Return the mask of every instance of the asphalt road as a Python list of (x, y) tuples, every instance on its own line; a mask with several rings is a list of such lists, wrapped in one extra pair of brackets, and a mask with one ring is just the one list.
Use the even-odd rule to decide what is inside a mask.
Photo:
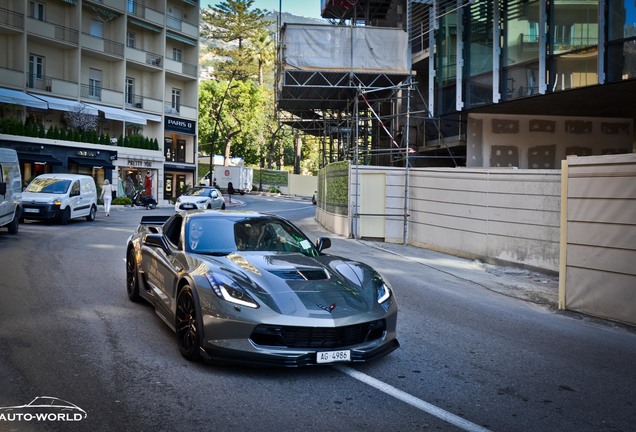
[[(75, 422), (4, 421), (0, 409), (0, 431), (171, 431), (181, 429), (196, 431), (481, 431), (631, 431), (636, 423), (636, 333), (632, 330), (505, 296), (452, 270), (463, 263), (451, 257), (436, 255), (429, 265), (352, 240), (332, 236), (333, 246), (328, 252), (358, 259), (376, 267), (393, 285), (400, 308), (398, 334), (402, 347), (386, 357), (365, 365), (346, 365), (292, 369), (258, 369), (190, 363), (180, 356), (173, 335), (148, 305), (129, 303), (125, 293), (124, 247), (126, 239), (143, 214), (169, 214), (172, 210), (115, 209), (107, 219), (100, 211), (96, 222), (76, 221), (64, 226), (36, 222), (23, 224), (15, 237), (0, 229), (0, 407), (26, 404), (38, 396), (52, 396), (71, 402), (87, 412), (86, 419)], [(293, 220), (313, 238), (328, 234), (313, 219), (314, 208), (308, 201), (243, 195), (244, 208), (276, 212)]]

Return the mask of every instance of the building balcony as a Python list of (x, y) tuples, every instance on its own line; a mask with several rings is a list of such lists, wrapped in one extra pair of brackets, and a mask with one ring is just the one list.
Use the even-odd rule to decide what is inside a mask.
[(180, 62), (171, 59), (165, 58), (165, 67), (166, 73), (174, 74), (174, 78), (182, 79), (187, 78), (196, 79), (197, 77), (198, 65)]
[(123, 58), (124, 50), (124, 44), (92, 35), (87, 33), (82, 33), (81, 38), (81, 45), (83, 49), (89, 50), (95, 53), (102, 54), (108, 57), (112, 57)]
[(126, 47), (126, 60), (134, 62), (138, 65), (142, 65), (147, 66), (141, 68), (152, 70), (157, 70), (163, 68), (164, 59), (162, 55), (148, 51), (143, 50), (131, 47)]
[(47, 44), (59, 46), (70, 45), (74, 47), (77, 47), (79, 39), (79, 30), (67, 27), (51, 22), (28, 18), (26, 31), (27, 29), (29, 36), (35, 36), (47, 40)]
[(0, 28), (11, 30), (20, 31), (24, 30), (24, 14), (18, 13), (6, 8), (0, 8)]
[(163, 28), (165, 16), (162, 12), (148, 7), (138, 2), (128, 2), (128, 10), (129, 16), (132, 16), (146, 20)]
[(162, 111), (163, 103), (161, 100), (149, 97), (144, 95), (134, 94), (129, 94), (125, 96), (126, 102), (126, 106), (130, 108), (141, 109), (145, 111), (151, 111), (160, 114)]

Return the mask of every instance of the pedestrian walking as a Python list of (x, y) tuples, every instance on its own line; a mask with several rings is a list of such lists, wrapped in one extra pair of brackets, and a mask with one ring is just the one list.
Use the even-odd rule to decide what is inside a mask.
[(229, 198), (229, 203), (231, 203), (231, 198), (233, 193), (234, 194), (235, 193), (232, 182), (229, 182), (227, 187), (227, 191)]
[(110, 183), (108, 179), (105, 179), (102, 186), (101, 194), (100, 198), (103, 200), (104, 206), (105, 215), (108, 216), (110, 215), (110, 209), (113, 197), (114, 188)]

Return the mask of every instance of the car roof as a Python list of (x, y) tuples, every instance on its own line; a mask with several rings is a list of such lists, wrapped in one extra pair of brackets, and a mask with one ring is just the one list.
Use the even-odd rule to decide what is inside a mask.
[(190, 210), (188, 211), (179, 211), (185, 219), (200, 219), (198, 218), (207, 219), (220, 218), (224, 219), (231, 218), (243, 218), (247, 217), (254, 218), (280, 218), (279, 216), (272, 214), (259, 212), (248, 210)]
[(90, 176), (78, 174), (62, 173), (49, 173), (47, 174), (42, 174), (37, 176), (37, 178), (56, 178), (69, 180), (73, 180), (87, 178), (93, 178)]

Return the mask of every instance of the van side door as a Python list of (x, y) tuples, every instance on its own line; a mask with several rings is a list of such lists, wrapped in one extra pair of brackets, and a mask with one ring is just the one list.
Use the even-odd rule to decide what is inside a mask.
[(80, 181), (76, 179), (72, 184), (69, 191), (69, 206), (71, 210), (71, 219), (83, 215), (81, 199), (82, 198), (81, 194)]

